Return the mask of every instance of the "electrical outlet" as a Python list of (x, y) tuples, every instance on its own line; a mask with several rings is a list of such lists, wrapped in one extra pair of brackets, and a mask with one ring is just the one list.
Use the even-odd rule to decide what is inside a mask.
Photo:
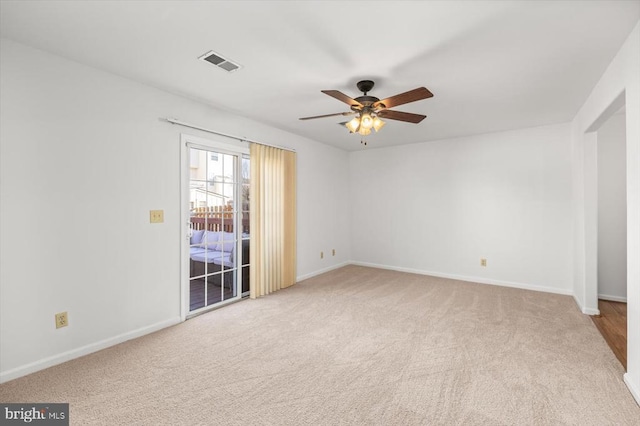
[(481, 258), (480, 261), (480, 265), (484, 267), (488, 266), (487, 265), (487, 259), (483, 258)]
[(150, 210), (150, 223), (163, 223), (164, 221), (164, 214), (163, 210)]
[(335, 256), (336, 252), (336, 250), (334, 249), (332, 249), (332, 256)]
[(55, 315), (56, 329), (68, 326), (68, 321), (67, 312), (63, 312)]
[(323, 259), (324, 258), (324, 254), (321, 250), (320, 254), (320, 258)]

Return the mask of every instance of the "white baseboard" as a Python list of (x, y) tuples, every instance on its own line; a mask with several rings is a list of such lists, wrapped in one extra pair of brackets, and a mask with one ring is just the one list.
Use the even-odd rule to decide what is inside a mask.
[(542, 292), (566, 295), (573, 295), (572, 291), (568, 289), (560, 289), (552, 287), (497, 280), (478, 277), (467, 276), (429, 271), (400, 267), (364, 262), (352, 261), (351, 264), (362, 266), (405, 272), (451, 279), (469, 282), (515, 288)]
[(299, 282), (306, 279), (325, 273), (351, 264), (351, 262), (347, 261), (332, 266), (303, 275), (299, 276), (296, 278), (296, 282)]
[(583, 314), (591, 316), (600, 315), (600, 313), (599, 309), (587, 308), (586, 308), (581, 309), (581, 310)]
[(577, 299), (575, 295), (573, 295), (574, 300), (579, 309), (583, 314), (592, 316), (595, 315), (600, 315), (600, 313), (599, 309), (595, 308), (590, 308), (584, 307), (582, 303)]
[(623, 379), (630, 392), (634, 398), (637, 404), (640, 405), (640, 387), (633, 383), (629, 373), (625, 373), (623, 377)]
[(49, 357), (34, 362), (0, 373), (0, 383), (4, 383), (11, 380), (45, 369), (71, 360), (115, 345), (159, 330), (182, 322), (179, 316), (174, 318), (163, 321), (106, 339)]
[(598, 299), (606, 300), (609, 301), (618, 302), (627, 303), (627, 299), (626, 297), (612, 296), (613, 295), (598, 294)]

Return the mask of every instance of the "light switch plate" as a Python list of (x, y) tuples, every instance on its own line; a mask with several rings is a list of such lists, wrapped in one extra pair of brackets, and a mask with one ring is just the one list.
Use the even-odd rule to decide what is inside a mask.
[(163, 223), (164, 221), (164, 214), (163, 210), (150, 210), (150, 223)]

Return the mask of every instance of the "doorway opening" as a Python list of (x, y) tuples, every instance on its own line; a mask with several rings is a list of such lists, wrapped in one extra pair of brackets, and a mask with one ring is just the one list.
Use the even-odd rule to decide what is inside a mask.
[(594, 282), (593, 291), (599, 313), (591, 318), (626, 371), (627, 351), (627, 205), (626, 180), (626, 121), (623, 93), (614, 105), (616, 109), (602, 119), (596, 129), (591, 129), (595, 136), (589, 139), (595, 144), (589, 151), (594, 158), (591, 174), (593, 183), (588, 189), (595, 197), (591, 210), (596, 210), (591, 212), (592, 234), (589, 239), (593, 241), (592, 272)]

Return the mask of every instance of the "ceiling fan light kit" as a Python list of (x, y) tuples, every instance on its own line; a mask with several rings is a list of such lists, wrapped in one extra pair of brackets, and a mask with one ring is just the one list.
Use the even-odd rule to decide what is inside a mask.
[[(357, 83), (358, 89), (363, 92), (363, 96), (352, 98), (336, 90), (323, 90), (322, 92), (339, 100), (349, 105), (352, 111), (346, 112), (299, 118), (305, 120), (336, 116), (346, 116), (356, 114), (356, 116), (345, 124), (350, 133), (357, 133), (364, 137), (370, 134), (372, 128), (376, 133), (386, 124), (380, 117), (388, 119), (412, 123), (416, 124), (422, 121), (426, 116), (418, 114), (409, 113), (388, 109), (396, 106), (432, 97), (434, 96), (428, 89), (422, 87), (381, 100), (376, 97), (366, 95), (373, 87), (375, 83), (370, 80), (363, 80)], [(360, 142), (366, 144), (364, 140)]]
[(379, 117), (375, 116), (375, 113), (371, 113), (361, 112), (359, 117), (355, 117), (350, 121), (345, 124), (350, 133), (358, 133), (361, 135), (365, 136), (370, 134), (372, 128), (377, 132), (386, 124)]

